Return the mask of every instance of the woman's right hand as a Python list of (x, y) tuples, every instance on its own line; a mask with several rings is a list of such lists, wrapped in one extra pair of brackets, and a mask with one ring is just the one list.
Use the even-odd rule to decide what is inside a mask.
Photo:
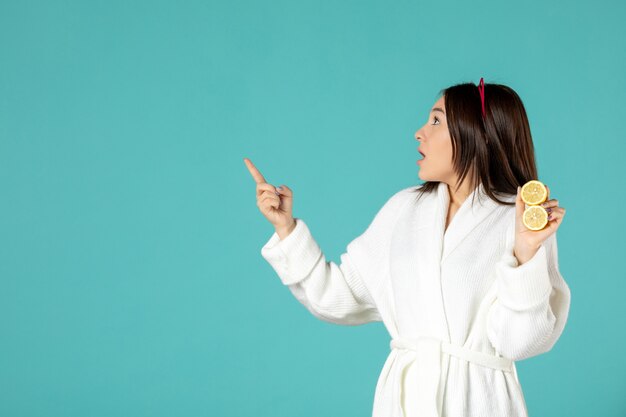
[(247, 167), (256, 183), (256, 187), (257, 205), (260, 211), (275, 228), (276, 230), (287, 231), (291, 231), (295, 225), (295, 221), (292, 214), (293, 202), (293, 194), (290, 188), (284, 185), (278, 189), (272, 185), (266, 182), (264, 177), (248, 158), (244, 158)]

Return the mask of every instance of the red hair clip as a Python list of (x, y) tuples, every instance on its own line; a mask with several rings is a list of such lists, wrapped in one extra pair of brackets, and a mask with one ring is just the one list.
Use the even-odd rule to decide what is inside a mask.
[(482, 77), (481, 78), (478, 87), (479, 93), (480, 93), (482, 109), (482, 113), (483, 119), (485, 118), (486, 114), (485, 110), (484, 91), (484, 81)]

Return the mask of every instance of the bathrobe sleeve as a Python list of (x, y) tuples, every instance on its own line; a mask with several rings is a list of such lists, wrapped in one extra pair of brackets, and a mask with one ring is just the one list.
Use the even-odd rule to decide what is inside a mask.
[(377, 307), (376, 296), (385, 272), (388, 256), (391, 231), (407, 188), (393, 195), (378, 212), (365, 232), (349, 243), (346, 252), (340, 255), (341, 262), (337, 264), (327, 259), (315, 240), (304, 220), (297, 218), (294, 230), (281, 241), (276, 231), (261, 249), (262, 256), (268, 261), (279, 277), (299, 302), (307, 308), (313, 315), (321, 320), (341, 325), (356, 325), (383, 320)]
[(497, 291), (496, 301), (491, 305), (488, 315), (487, 331), (489, 340), (499, 354), (514, 361), (528, 358), (551, 350), (562, 333), (568, 317), (570, 305), (570, 289), (559, 271), (556, 233), (552, 233), (543, 243), (531, 259), (520, 265), (513, 253), (513, 240), (508, 238), (507, 250), (495, 267)]

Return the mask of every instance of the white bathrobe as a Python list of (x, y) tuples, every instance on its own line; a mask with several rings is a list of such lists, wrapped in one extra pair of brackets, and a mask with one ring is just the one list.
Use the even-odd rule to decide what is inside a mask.
[[(513, 254), (515, 207), (502, 205), (490, 199), (481, 185), (465, 200), (446, 230), (445, 225), (450, 197), (446, 183), (440, 183), (435, 192), (416, 201), (415, 187), (408, 187), (394, 194), (379, 211), (365, 232), (349, 243), (339, 265), (327, 260), (303, 220), (296, 217), (296, 228), (282, 241), (275, 232), (260, 251), (293, 294), (312, 314), (322, 320), (343, 325), (356, 325), (377, 321), (383, 322), (391, 337), (390, 352), (378, 379), (373, 405), (373, 417), (439, 417), (443, 416), (526, 417), (528, 413), (514, 362), (549, 351), (563, 332), (570, 306), (570, 290), (559, 271), (556, 232), (546, 240), (532, 259), (520, 266)], [(507, 194), (499, 199), (514, 202), (516, 195)]]

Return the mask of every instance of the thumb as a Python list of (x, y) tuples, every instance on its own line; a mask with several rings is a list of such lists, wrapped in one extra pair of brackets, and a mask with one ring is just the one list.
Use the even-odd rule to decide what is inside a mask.
[(525, 208), (525, 204), (521, 197), (521, 187), (519, 186), (517, 187), (516, 208), (516, 219), (518, 223), (521, 222), (522, 218)]
[(277, 194), (288, 198), (292, 198), (293, 194), (292, 190), (284, 184), (276, 188)]
[(281, 206), (283, 210), (287, 212), (291, 216), (293, 216), (292, 211), (293, 213), (293, 193), (290, 188), (283, 184), (279, 187), (276, 188), (276, 189), (281, 201)]

